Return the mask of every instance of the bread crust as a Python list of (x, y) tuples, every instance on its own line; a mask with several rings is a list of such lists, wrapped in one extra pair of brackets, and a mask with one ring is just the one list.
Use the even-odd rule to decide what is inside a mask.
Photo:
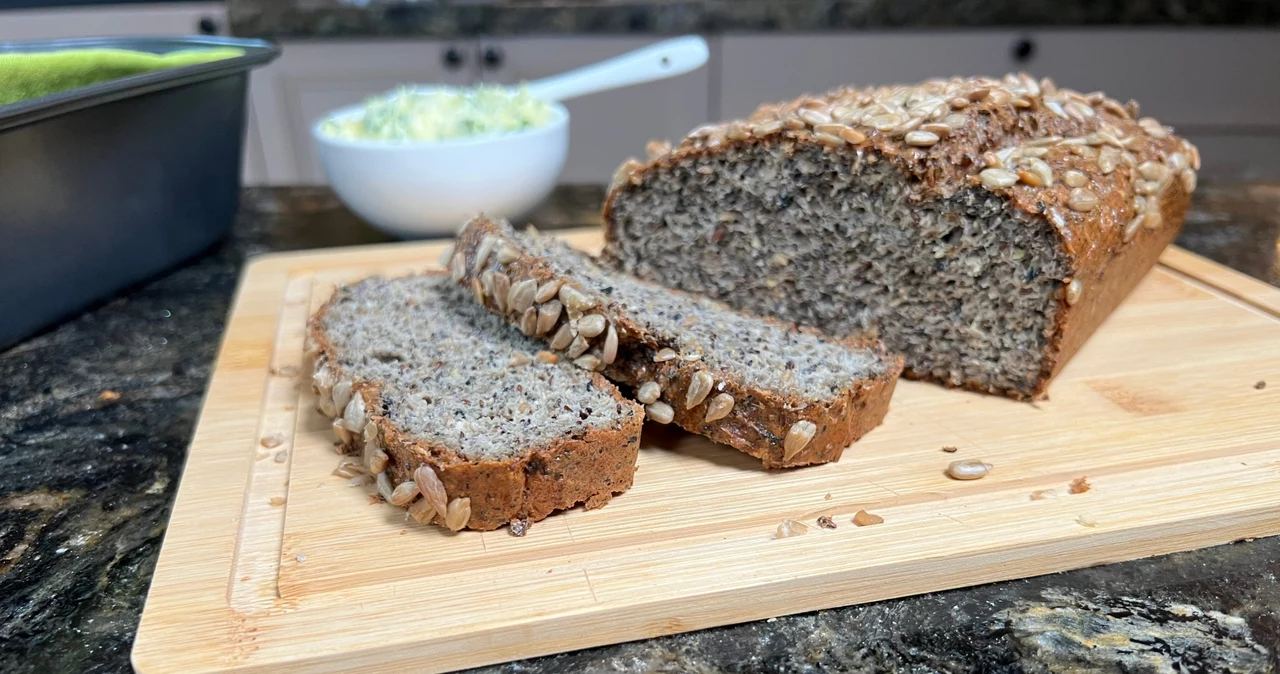
[[(1161, 251), (1176, 238), (1190, 203), (1200, 159), (1195, 147), (1151, 118), (1137, 119), (1137, 103), (1122, 104), (1099, 93), (1083, 94), (1055, 87), (1048, 79), (1036, 81), (1024, 75), (1008, 75), (1002, 80), (983, 78), (936, 80), (910, 87), (840, 88), (821, 96), (805, 96), (788, 102), (761, 106), (749, 119), (699, 128), (672, 150), (661, 151), (647, 163), (629, 159), (619, 170), (603, 204), (607, 260), (625, 243), (615, 213), (617, 201), (632, 192), (642, 190), (650, 176), (697, 159), (721, 157), (731, 148), (763, 143), (790, 153), (801, 147), (818, 147), (835, 156), (873, 155), (899, 168), (906, 179), (917, 182), (929, 198), (945, 199), (963, 190), (985, 190), (1005, 198), (1009, 211), (1033, 224), (1050, 227), (1071, 273), (1062, 281), (1054, 323), (1041, 354), (1041, 373), (1032, 388), (999, 390), (970, 379), (959, 387), (1021, 399), (1044, 398), (1050, 381), (1154, 265)], [(840, 118), (847, 109), (902, 97), (902, 90), (918, 90), (946, 103), (937, 113), (907, 118), (902, 128), (923, 129), (931, 120), (951, 130), (925, 147), (910, 145), (901, 129), (886, 131), (867, 124), (866, 116), (834, 127), (847, 126), (850, 143), (831, 138), (832, 127), (820, 127), (804, 119), (811, 111)], [(1055, 179), (1048, 185), (1034, 185), (1034, 175), (1003, 188), (983, 182), (982, 171), (989, 168), (1019, 169), (995, 154), (1015, 147), (1014, 161), (1030, 150), (1049, 167)], [(1069, 170), (1081, 172), (1087, 181), (1082, 187), (1098, 197), (1097, 205), (1086, 211), (1071, 207), (1074, 188), (1062, 180)], [(1133, 224), (1144, 204), (1155, 203), (1161, 216), (1157, 226)], [(1150, 162), (1164, 167), (1168, 177), (1150, 182), (1140, 169)], [(938, 381), (930, 375), (907, 368), (904, 377)], [(1108, 171), (1101, 150), (1118, 157), (1118, 165)], [(1068, 288), (1077, 280), (1079, 293), (1068, 302)]]
[[(782, 468), (837, 461), (845, 448), (883, 421), (902, 363), (901, 357), (883, 355), (887, 367), (875, 378), (852, 382), (833, 397), (817, 402), (755, 386), (721, 372), (714, 373), (718, 385), (704, 401), (692, 407), (672, 403), (675, 424), (760, 459), (766, 468)], [(604, 296), (594, 296), (599, 308), (590, 311), (603, 314), (618, 333), (617, 358), (601, 370), (610, 380), (635, 388), (651, 380), (662, 387), (664, 400), (683, 401), (696, 373), (706, 369), (697, 363), (678, 358), (656, 363), (654, 357), (662, 348), (674, 348), (631, 317), (626, 308)], [(487, 237), (506, 238), (503, 228), (487, 218), (479, 217), (466, 224), (458, 236), (454, 255), (462, 257), (461, 274), (453, 277), (466, 287), (477, 279), (475, 262), (481, 242)], [(557, 274), (546, 260), (520, 250), (517, 256), (503, 267), (512, 284), (531, 279), (540, 286), (553, 280), (577, 287), (569, 278)], [(788, 431), (802, 419), (814, 423), (817, 430), (811, 441), (800, 451), (787, 455), (785, 442)], [(709, 422), (705, 421), (709, 400), (723, 392), (734, 397), (734, 405), (727, 417)], [(517, 326), (519, 315), (499, 309), (492, 296), (484, 295), (484, 306)], [(857, 348), (880, 348), (857, 339), (842, 339), (844, 343)], [(790, 325), (771, 319), (758, 320), (793, 329)], [(554, 329), (542, 336), (550, 342)]]
[[(463, 496), (471, 499), (471, 516), (464, 527), (476, 530), (494, 530), (515, 520), (539, 521), (556, 511), (582, 504), (589, 509), (600, 507), (632, 485), (644, 417), (639, 406), (622, 395), (616, 387), (599, 374), (592, 375), (592, 385), (608, 392), (618, 405), (632, 408), (633, 414), (623, 416), (623, 422), (618, 428), (589, 428), (582, 437), (562, 437), (543, 445), (531, 446), (507, 460), (471, 460), (442, 445), (431, 443), (402, 432), (383, 412), (380, 383), (353, 380), (352, 393), (359, 392), (364, 402), (366, 421), (378, 429), (374, 441), (389, 457), (386, 469), (393, 485), (413, 479), (413, 472), (421, 465), (431, 466), (443, 484), (450, 500)], [(315, 364), (331, 367), (337, 379), (351, 380), (338, 363), (337, 351), (323, 329), (323, 318), (333, 302), (332, 298), (308, 321), (309, 349)], [(358, 454), (364, 451), (363, 431), (357, 431), (340, 447), (345, 454)]]

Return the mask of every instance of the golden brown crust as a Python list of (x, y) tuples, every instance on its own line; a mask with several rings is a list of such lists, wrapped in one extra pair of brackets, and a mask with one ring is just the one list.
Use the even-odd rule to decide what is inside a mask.
[[(556, 511), (584, 504), (588, 509), (600, 507), (632, 485), (644, 416), (638, 406), (597, 373), (592, 377), (595, 386), (609, 391), (618, 405), (635, 408), (620, 427), (609, 429), (590, 428), (583, 437), (563, 437), (545, 445), (526, 448), (521, 454), (504, 461), (467, 459), (446, 447), (410, 437), (399, 430), (382, 412), (380, 386), (372, 382), (353, 382), (352, 392), (360, 392), (365, 404), (365, 418), (377, 428), (375, 441), (389, 456), (386, 469), (393, 485), (412, 479), (413, 472), (421, 465), (431, 466), (444, 486), (449, 498), (470, 497), (471, 514), (465, 528), (491, 531), (520, 518), (538, 522)], [(325, 303), (308, 322), (309, 348), (316, 364), (330, 367), (336, 380), (345, 378), (333, 346), (322, 329), (322, 319), (330, 304)], [(362, 432), (355, 432), (342, 448), (347, 455), (364, 452)]]
[[(889, 160), (933, 198), (944, 199), (965, 189), (987, 190), (1006, 199), (1012, 212), (1030, 221), (1048, 221), (1074, 274), (1064, 280), (1055, 328), (1045, 348), (1041, 378), (1032, 390), (991, 390), (976, 382), (964, 382), (965, 388), (1025, 398), (1043, 397), (1050, 380), (1153, 265), (1161, 250), (1176, 237), (1188, 207), (1200, 162), (1196, 148), (1151, 118), (1137, 119), (1137, 103), (1122, 104), (1099, 93), (1081, 94), (1020, 74), (999, 80), (987, 78), (934, 80), (917, 85), (859, 89), (843, 88), (782, 103), (763, 105), (749, 119), (698, 128), (677, 147), (651, 145), (654, 155), (647, 164), (630, 159), (619, 170), (603, 207), (607, 252), (618, 236), (613, 214), (615, 200), (626, 191), (642, 189), (649, 175), (698, 158), (718, 155), (736, 145), (767, 143), (792, 151), (801, 146), (820, 146), (835, 154), (866, 154)], [(930, 378), (908, 369), (903, 376)]]
[[(887, 364), (885, 371), (874, 379), (851, 383), (846, 389), (826, 400), (816, 402), (768, 390), (717, 373), (721, 378), (716, 387), (702, 402), (692, 407), (672, 403), (675, 424), (756, 457), (768, 468), (793, 467), (837, 460), (845, 447), (882, 422), (902, 363), (899, 357), (885, 356)], [(624, 307), (597, 297), (602, 303), (587, 312), (602, 314), (618, 333), (617, 359), (610, 363), (601, 363), (601, 369), (610, 380), (634, 387), (650, 381), (660, 384), (664, 400), (683, 401), (695, 374), (705, 370), (698, 362), (677, 358), (656, 363), (654, 356), (664, 348), (673, 348), (632, 318)], [(479, 216), (466, 225), (458, 236), (454, 256), (461, 256), (460, 274), (453, 277), (465, 287), (477, 278), (476, 257), (484, 239), (502, 240), (504, 232), (493, 222)], [(522, 251), (502, 268), (511, 285), (530, 279), (540, 286), (552, 280), (574, 284), (556, 273), (547, 261)], [(789, 455), (784, 446), (787, 433), (796, 423), (806, 420), (815, 423), (816, 433), (807, 445)], [(732, 396), (735, 404), (727, 416), (707, 423), (705, 419), (711, 398), (724, 392)], [(484, 305), (513, 324), (519, 324), (519, 315), (498, 307), (491, 293), (484, 293)], [(599, 339), (587, 355), (601, 354)], [(843, 340), (852, 346), (869, 346), (858, 340)], [(555, 329), (541, 336), (551, 342)], [(770, 319), (759, 319), (780, 325), (786, 325)]]

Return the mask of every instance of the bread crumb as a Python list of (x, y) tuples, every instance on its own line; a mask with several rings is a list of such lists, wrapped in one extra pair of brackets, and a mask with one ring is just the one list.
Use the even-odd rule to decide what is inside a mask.
[(308, 557), (304, 554), (299, 554), (297, 555), (296, 556), (296, 561), (300, 563), (302, 563), (306, 561)]
[(884, 521), (883, 517), (870, 513), (864, 510), (858, 510), (852, 518), (852, 522), (859, 527), (882, 524)]
[(402, 536), (407, 534), (407, 529), (401, 529), (399, 533), (399, 535), (403, 535)]
[(817, 523), (821, 528), (828, 529), (836, 529), (837, 525), (830, 516), (822, 516), (817, 519)]
[(1091, 489), (1091, 485), (1088, 481), (1086, 476), (1082, 476), (1072, 481), (1069, 486), (1069, 494), (1079, 494), (1087, 492)]
[(375, 505), (383, 503), (383, 500), (380, 494), (369, 494), (369, 505)]
[(958, 451), (958, 447), (954, 446), (943, 446), (941, 449), (942, 452), (949, 453), (954, 453)]
[(276, 507), (284, 505), (287, 500), (283, 497), (276, 496), (278, 497), (271, 497), (269, 500), (269, 505)]
[(274, 462), (279, 463), (283, 463), (287, 461), (288, 456), (286, 450), (280, 450), (275, 454), (274, 458)]
[(787, 519), (784, 519), (777, 528), (775, 538), (784, 538), (803, 535), (808, 531), (808, 526), (800, 522)]
[(1266, 383), (1264, 380), (1260, 380), (1254, 384), (1254, 388), (1257, 390), (1262, 390), (1266, 388)]
[(1051, 489), (1047, 489), (1045, 490), (1038, 490), (1031, 493), (1030, 498), (1032, 500), (1043, 500), (1047, 498), (1056, 498), (1057, 495), (1055, 490)]
[(264, 447), (269, 448), (273, 448), (278, 446), (283, 443), (284, 437), (282, 432), (276, 432), (263, 437), (260, 441), (260, 444)]
[(824, 497), (824, 500), (831, 500), (832, 498), (832, 494), (830, 493), (826, 493)]
[(1086, 515), (1081, 515), (1076, 518), (1076, 521), (1079, 525), (1090, 528), (1093, 528), (1097, 526), (1097, 522), (1090, 517)]
[(527, 532), (530, 524), (528, 520), (524, 518), (510, 520), (508, 532), (512, 537), (523, 537)]
[(99, 400), (107, 402), (118, 400), (121, 397), (119, 393), (118, 393), (113, 390), (104, 390), (98, 396)]

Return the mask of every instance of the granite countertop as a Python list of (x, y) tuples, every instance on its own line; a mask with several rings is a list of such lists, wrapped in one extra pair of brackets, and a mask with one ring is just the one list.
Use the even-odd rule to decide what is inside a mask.
[(1272, 26), (1280, 24), (1280, 4), (1263, 0), (1224, 0), (1219, 2), (1176, 0), (1140, 0), (1128, 2), (1103, 2), (1096, 0), (658, 0), (646, 1), (596, 0), (228, 0), (232, 34), (263, 37), (416, 36), (450, 38), (480, 35), (587, 34), (663, 34), (786, 31), (798, 32), (904, 28), (919, 29), (1033, 26)]
[[(0, 354), (0, 578), (0, 672), (129, 672), (129, 650), (241, 265), (247, 256), (272, 251), (384, 241), (383, 237), (358, 221), (325, 189), (248, 190), (232, 235), (214, 251)], [(1192, 552), (593, 649), (488, 668), (493, 673), (661, 672), (976, 671), (1268, 671), (1276, 668), (1280, 651), (1280, 536)], [(1200, 188), (1179, 244), (1280, 287), (1280, 184)], [(589, 187), (560, 189), (534, 220), (542, 229), (595, 224), (602, 190)]]

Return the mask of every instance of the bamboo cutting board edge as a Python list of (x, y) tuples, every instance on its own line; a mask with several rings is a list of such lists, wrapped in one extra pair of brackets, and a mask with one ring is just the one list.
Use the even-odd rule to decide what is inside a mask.
[[(581, 583), (561, 581), (553, 590), (586, 602), (551, 616), (515, 611), (513, 618), (408, 638), (388, 619), (383, 648), (370, 647), (368, 639), (343, 640), (344, 615), (359, 614), (338, 601), (343, 592), (333, 589), (281, 599), (276, 591), (233, 597), (238, 587), (231, 575), (240, 561), (252, 556), (262, 569), (280, 569), (280, 547), (265, 553), (257, 547), (283, 534), (287, 508), (266, 509), (247, 495), (259, 465), (248, 453), (268, 417), (262, 402), (274, 390), (267, 370), (290, 356), (282, 345), (301, 338), (280, 317), (289, 311), (305, 316), (313, 303), (311, 280), (330, 272), (355, 275), (384, 270), (401, 273), (435, 265), (440, 245), (391, 244), (343, 250), (272, 255), (255, 259), (246, 268), (190, 454), (183, 479), (134, 650), (135, 665), (142, 671), (307, 671), (352, 668), (387, 670), (408, 666), (435, 671), (477, 665), (790, 613), (1043, 573), (1185, 549), (1280, 532), (1280, 499), (1264, 490), (1243, 501), (1191, 503), (1200, 510), (1180, 511), (1175, 507), (1148, 522), (1039, 540), (1032, 546), (1000, 545), (949, 555), (936, 549), (912, 559), (826, 572), (805, 570), (687, 596), (655, 594), (646, 597), (619, 595), (618, 569), (589, 570), (600, 575), (593, 583), (585, 566), (580, 569), (590, 594), (583, 594)], [(1169, 249), (1161, 259), (1171, 275), (1221, 300), (1274, 319), (1280, 315), (1280, 291), (1179, 249)], [(1260, 463), (1230, 479), (1263, 481), (1280, 474), (1280, 445), (1273, 433), (1239, 455)], [(309, 611), (325, 612), (337, 635), (290, 650), (288, 624), (316, 627), (302, 617)], [(627, 510), (626, 496), (592, 514), (573, 511), (550, 519), (577, 525)], [(361, 587), (374, 593), (405, 591), (430, 592), (432, 577)], [(244, 523), (263, 512), (281, 522), (269, 535), (255, 539), (242, 531)], [(571, 233), (574, 244), (598, 249), (596, 229)], [(823, 548), (824, 542), (811, 534), (777, 543)], [(906, 388), (936, 397), (933, 387), (906, 383)], [(613, 598), (614, 606), (601, 610), (598, 595)], [(288, 495), (287, 469), (277, 477)], [(1206, 466), (1222, 463), (1210, 456)]]

